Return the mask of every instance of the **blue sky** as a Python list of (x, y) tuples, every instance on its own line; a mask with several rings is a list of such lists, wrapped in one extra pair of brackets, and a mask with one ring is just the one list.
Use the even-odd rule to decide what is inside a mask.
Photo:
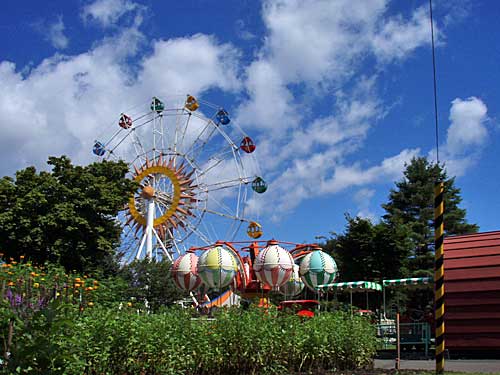
[[(256, 157), (270, 189), (250, 203), (249, 212), (258, 216), (267, 238), (274, 237), (288, 242), (314, 241), (316, 236), (328, 236), (330, 231), (341, 232), (345, 226), (344, 212), (377, 220), (393, 182), (400, 178), (404, 163), (417, 155), (433, 157), (435, 142), (428, 1), (349, 0), (183, 1), (98, 0), (94, 1), (3, 1), (0, 16), (0, 128), (1, 175), (11, 175), (17, 169), (34, 164), (42, 169), (48, 155), (68, 154), (78, 164), (94, 161), (90, 150), (97, 133), (127, 106), (162, 93), (190, 93), (228, 109), (235, 123), (258, 142)], [(499, 4), (489, 1), (435, 1), (436, 52), (438, 79), (440, 155), (461, 189), (469, 219), (485, 231), (500, 229), (496, 214), (500, 208), (498, 169), (500, 54)]]

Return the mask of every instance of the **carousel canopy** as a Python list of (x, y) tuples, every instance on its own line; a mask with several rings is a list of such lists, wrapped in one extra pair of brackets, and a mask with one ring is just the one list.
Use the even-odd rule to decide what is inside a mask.
[(418, 278), (411, 278), (395, 279), (383, 280), (383, 286), (386, 287), (411, 286), (412, 285), (423, 285), (428, 284), (432, 281), (430, 277), (420, 277)]
[(338, 290), (361, 291), (382, 291), (382, 285), (374, 282), (366, 281), (355, 281), (351, 282), (341, 282), (328, 284), (318, 285), (317, 288), (319, 290), (326, 290), (331, 289)]

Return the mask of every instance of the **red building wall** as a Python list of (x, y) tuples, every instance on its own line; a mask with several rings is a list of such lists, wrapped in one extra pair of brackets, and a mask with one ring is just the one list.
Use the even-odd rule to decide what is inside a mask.
[(500, 351), (500, 231), (450, 237), (445, 238), (444, 247), (445, 287), (445, 334), (446, 346), (450, 351), (485, 350), (491, 350)]

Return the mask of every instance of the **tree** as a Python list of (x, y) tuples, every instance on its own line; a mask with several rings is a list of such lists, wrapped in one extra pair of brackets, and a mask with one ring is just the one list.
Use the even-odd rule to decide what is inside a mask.
[(143, 303), (147, 302), (150, 308), (155, 311), (162, 306), (167, 306), (171, 305), (176, 301), (186, 297), (188, 294), (179, 290), (175, 285), (171, 273), (171, 263), (165, 260), (159, 261), (147, 259), (137, 260), (126, 266), (120, 270), (118, 275), (125, 280), (128, 286), (124, 293), (128, 299), (134, 298), (136, 300)]
[(406, 225), (410, 230), (410, 236), (413, 243), (409, 267), (413, 275), (432, 273), (433, 266), (434, 236), (433, 222), (434, 218), (434, 186), (437, 181), (444, 182), (444, 227), (446, 235), (456, 235), (477, 232), (478, 225), (466, 223), (466, 210), (459, 207), (462, 200), (459, 188), (455, 187), (455, 179), (447, 176), (446, 172), (440, 165), (432, 163), (423, 157), (414, 158), (406, 166), (403, 179), (395, 183), (396, 187), (390, 191), (388, 203), (381, 206), (387, 211), (383, 218), (385, 222), (391, 225)]
[(38, 173), (33, 166), (16, 172), (15, 178), (7, 177), (0, 178), (0, 248), (7, 256), (17, 258), (22, 255), (34, 262), (40, 264), (47, 261), (61, 264), (68, 270), (83, 272), (99, 269), (107, 273), (115, 271), (117, 266), (115, 249), (119, 246), (121, 229), (116, 217), (136, 187), (134, 182), (125, 177), (129, 167), (123, 162), (101, 162), (83, 166), (74, 166), (67, 157), (50, 157), (48, 163), (53, 169), (49, 172), (42, 171)]
[(385, 278), (395, 278), (407, 275), (406, 264), (411, 244), (408, 240), (409, 229), (403, 225), (396, 226), (383, 222), (374, 225), (369, 219), (346, 216), (347, 223), (345, 232), (331, 239), (323, 246), (326, 251), (332, 254), (338, 265), (341, 278), (346, 281), (367, 280), (380, 281)]

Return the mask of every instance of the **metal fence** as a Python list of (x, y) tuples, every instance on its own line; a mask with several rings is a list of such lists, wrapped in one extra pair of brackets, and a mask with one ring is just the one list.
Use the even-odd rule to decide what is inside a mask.
[[(412, 349), (413, 347), (417, 350), (424, 350), (425, 356), (428, 356), (429, 348), (431, 344), (431, 328), (429, 323), (400, 323), (400, 346)], [(394, 349), (396, 346), (396, 325), (394, 322), (388, 323), (377, 324), (377, 336), (379, 337), (381, 344), (381, 349), (387, 350), (388, 349)]]

